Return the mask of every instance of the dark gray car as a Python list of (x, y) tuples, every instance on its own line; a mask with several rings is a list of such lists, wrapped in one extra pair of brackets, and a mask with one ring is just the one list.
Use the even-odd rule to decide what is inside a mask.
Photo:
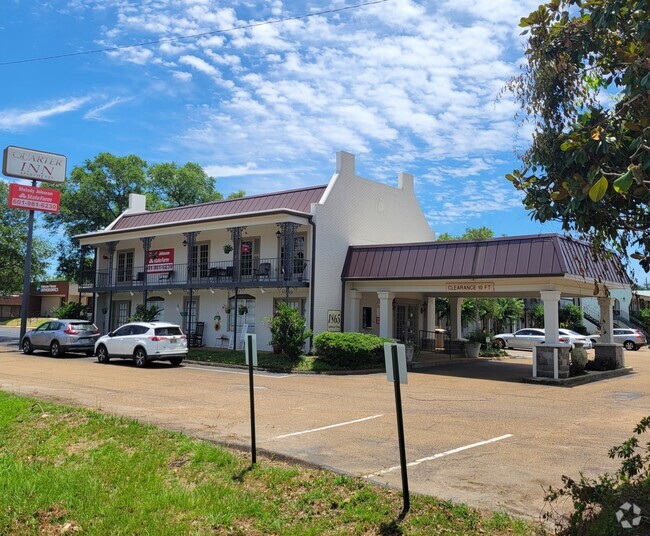
[(26, 354), (30, 354), (36, 349), (48, 351), (54, 357), (59, 357), (68, 352), (77, 352), (84, 353), (88, 356), (93, 356), (95, 342), (100, 337), (99, 329), (90, 321), (74, 319), (57, 319), (44, 322), (36, 328), (27, 332), (21, 342), (22, 351)]

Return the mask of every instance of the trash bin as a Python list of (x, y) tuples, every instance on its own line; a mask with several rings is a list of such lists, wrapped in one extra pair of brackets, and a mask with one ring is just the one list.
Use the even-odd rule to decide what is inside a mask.
[(436, 328), (438, 329), (435, 329), (435, 348), (438, 349), (443, 349), (445, 346), (446, 330), (440, 328)]

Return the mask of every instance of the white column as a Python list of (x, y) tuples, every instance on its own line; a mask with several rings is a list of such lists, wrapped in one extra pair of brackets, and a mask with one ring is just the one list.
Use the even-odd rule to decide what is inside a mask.
[(544, 317), (545, 343), (550, 344), (559, 344), (559, 313), (558, 315), (559, 302), (561, 294), (559, 291), (540, 291), (540, 295), (544, 305)]
[(393, 319), (393, 313), (392, 302), (394, 298), (394, 293), (385, 291), (381, 291), (377, 293), (380, 301), (380, 316), (379, 337), (392, 337)]
[(450, 323), (451, 339), (460, 339), (462, 336), (462, 331), (461, 308), (463, 302), (463, 298), (453, 297), (449, 297), (450, 315)]
[(360, 304), (362, 293), (354, 289), (349, 291), (348, 298), (349, 296), (348, 307), (345, 318), (345, 331), (350, 332), (360, 332), (360, 316), (361, 312), (360, 308)]
[(600, 310), (600, 343), (614, 343), (613, 336), (613, 309), (614, 299), (610, 297), (599, 297), (597, 298)]
[(427, 326), (425, 329), (428, 331), (433, 331), (436, 327), (435, 323), (436, 317), (435, 309), (436, 301), (435, 297), (427, 297)]

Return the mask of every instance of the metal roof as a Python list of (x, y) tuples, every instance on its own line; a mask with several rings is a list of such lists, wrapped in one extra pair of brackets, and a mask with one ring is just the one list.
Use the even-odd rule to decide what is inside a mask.
[(205, 203), (156, 211), (131, 214), (125, 214), (116, 222), (110, 231), (133, 229), (144, 227), (183, 223), (190, 223), (199, 220), (205, 220), (223, 218), (244, 214), (252, 214), (285, 210), (307, 214), (311, 213), (311, 204), (319, 201), (324, 193), (326, 186), (317, 186), (307, 188), (239, 198)]
[(495, 238), (483, 240), (471, 240), (349, 247), (342, 275), (343, 280), (445, 279), (556, 276), (570, 275), (597, 281), (628, 285), (630, 281), (616, 255), (594, 257), (592, 247), (588, 243), (555, 234)]

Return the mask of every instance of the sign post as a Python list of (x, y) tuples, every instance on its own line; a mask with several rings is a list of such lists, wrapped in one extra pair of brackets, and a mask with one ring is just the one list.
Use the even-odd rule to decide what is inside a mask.
[(409, 492), (403, 420), (400, 383), (408, 384), (407, 375), (405, 345), (401, 344), (385, 343), (384, 348), (387, 375), (388, 381), (393, 381), (395, 394), (396, 409), (398, 436), (401, 471), (403, 495), (403, 504), (402, 517), (410, 510), (410, 496)]
[(248, 366), (249, 376), (250, 405), (251, 423), (251, 457), (252, 465), (256, 465), (256, 448), (255, 417), (254, 394), (254, 382), (253, 367), (257, 365), (257, 353), (256, 334), (247, 334), (245, 340), (245, 359)]
[(13, 146), (7, 146), (3, 153), (2, 173), (6, 176), (32, 180), (32, 187), (15, 184), (10, 185), (9, 207), (29, 210), (28, 228), (25, 258), (21, 312), (20, 340), (22, 345), (22, 340), (26, 332), (30, 289), (32, 247), (34, 220), (34, 210), (58, 213), (60, 192), (36, 187), (37, 180), (58, 183), (65, 182), (67, 158), (61, 154), (49, 153)]

